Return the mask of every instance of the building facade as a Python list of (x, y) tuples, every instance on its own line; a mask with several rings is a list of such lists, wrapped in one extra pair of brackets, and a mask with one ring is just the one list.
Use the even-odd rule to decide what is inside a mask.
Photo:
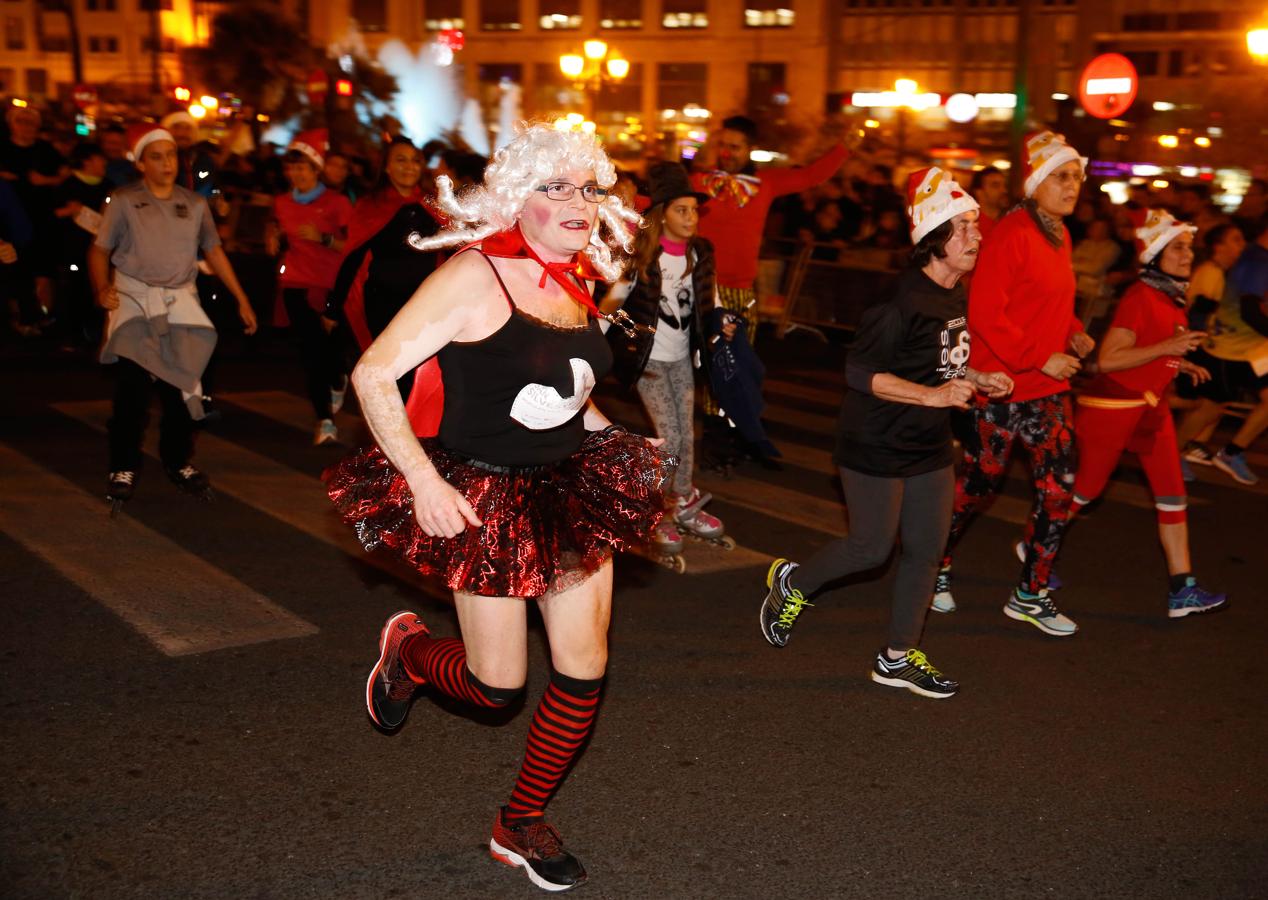
[[(0, 55), (0, 95), (21, 95), (38, 101), (67, 96), (78, 79), (95, 88), (105, 97), (132, 98), (181, 83), (180, 48), (206, 41), (211, 19), (220, 5), (187, 0), (66, 0), (65, 11), (50, 11), (47, 7), (55, 5), (31, 0), (0, 0), (0, 19), (3, 26), (3, 51)], [(77, 34), (81, 70), (77, 80), (73, 50)]]

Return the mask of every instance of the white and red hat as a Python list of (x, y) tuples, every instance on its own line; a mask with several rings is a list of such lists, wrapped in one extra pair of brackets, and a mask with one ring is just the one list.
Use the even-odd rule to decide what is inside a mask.
[(907, 212), (911, 229), (911, 241), (915, 244), (937, 227), (962, 213), (979, 209), (979, 203), (947, 173), (934, 165), (917, 171), (909, 176), (907, 186)]
[(169, 130), (174, 126), (178, 124), (187, 124), (196, 130), (199, 126), (198, 121), (188, 112), (184, 110), (177, 110), (167, 114), (162, 118), (161, 123), (162, 127)]
[(298, 151), (310, 159), (318, 169), (324, 168), (324, 158), (329, 149), (328, 129), (323, 128), (301, 131), (292, 140), (288, 146), (287, 151)]
[(130, 126), (128, 130), (128, 138), (132, 151), (132, 157), (135, 161), (139, 161), (144, 150), (149, 145), (158, 141), (168, 141), (174, 144), (175, 140), (171, 133), (164, 128), (154, 123), (144, 123)]
[(1135, 229), (1137, 251), (1140, 264), (1148, 264), (1176, 237), (1185, 233), (1194, 234), (1197, 230), (1196, 226), (1178, 221), (1167, 211), (1159, 209), (1151, 209), (1147, 211), (1144, 223)]
[(1066, 142), (1064, 136), (1045, 130), (1027, 135), (1024, 148), (1023, 172), (1024, 176), (1024, 195), (1028, 198), (1032, 197), (1038, 187), (1054, 170), (1068, 162), (1078, 160), (1082, 168), (1086, 168), (1088, 159), (1079, 155), (1077, 151)]

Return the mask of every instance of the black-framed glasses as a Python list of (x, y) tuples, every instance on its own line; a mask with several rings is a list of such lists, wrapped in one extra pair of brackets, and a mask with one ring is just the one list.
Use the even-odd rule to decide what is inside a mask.
[[(558, 181), (539, 186), (535, 190), (546, 194), (549, 199), (562, 202), (570, 200), (578, 189), (578, 186), (568, 182)], [(604, 201), (610, 193), (608, 189), (592, 184), (588, 184), (580, 187), (584, 199), (591, 203), (599, 203)]]

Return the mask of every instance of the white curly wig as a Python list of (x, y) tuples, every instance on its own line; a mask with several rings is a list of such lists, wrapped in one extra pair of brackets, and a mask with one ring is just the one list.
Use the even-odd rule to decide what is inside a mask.
[[(484, 182), (455, 196), (451, 179), (444, 175), (437, 179), (438, 205), (451, 219), (450, 226), (416, 246), (422, 251), (475, 242), (514, 226), (525, 204), (539, 186), (558, 179), (564, 167), (593, 169), (598, 186), (610, 189), (616, 180), (616, 169), (594, 136), (580, 131), (560, 131), (545, 123), (521, 124), (522, 132), (496, 153), (485, 171)], [(615, 281), (622, 273), (623, 261), (613, 259), (613, 251), (633, 253), (632, 236), (625, 223), (641, 224), (641, 217), (613, 194), (598, 206), (598, 219), (585, 252), (595, 269), (608, 281)]]

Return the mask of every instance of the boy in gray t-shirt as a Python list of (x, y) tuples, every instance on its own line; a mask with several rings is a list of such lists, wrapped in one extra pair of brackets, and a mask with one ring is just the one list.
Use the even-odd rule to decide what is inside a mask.
[[(189, 302), (197, 303), (194, 287), (199, 252), (238, 302), (238, 311), (247, 335), (256, 332), (255, 315), (221, 245), (204, 198), (175, 184), (178, 166), (176, 145), (170, 132), (154, 126), (135, 137), (133, 153), (142, 180), (113, 193), (89, 256), (89, 271), (98, 304), (112, 316), (119, 315), (120, 299), (111, 278), (111, 264), (121, 276), (167, 297), (187, 293)], [(121, 357), (112, 365), (117, 375), (112, 416), (109, 424), (110, 468), (107, 496), (118, 504), (130, 498), (142, 457), (141, 445), (151, 389), (157, 389), (164, 409), (160, 425), (160, 457), (167, 475), (180, 488), (200, 495), (209, 491), (209, 478), (190, 463), (193, 453), (193, 423), (180, 387), (158, 378), (130, 358)]]

